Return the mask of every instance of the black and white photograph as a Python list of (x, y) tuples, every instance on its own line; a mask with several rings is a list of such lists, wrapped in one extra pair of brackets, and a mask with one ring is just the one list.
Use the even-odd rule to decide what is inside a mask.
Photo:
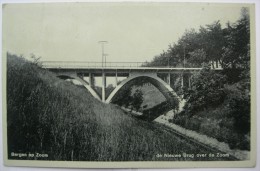
[(203, 167), (254, 167), (256, 160), (256, 97), (255, 72), (256, 68), (255, 39), (255, 5), (250, 3), (162, 2), (73, 2), (9, 3), (2, 3), (2, 87), (4, 164), (10, 166), (104, 168), (158, 168)]

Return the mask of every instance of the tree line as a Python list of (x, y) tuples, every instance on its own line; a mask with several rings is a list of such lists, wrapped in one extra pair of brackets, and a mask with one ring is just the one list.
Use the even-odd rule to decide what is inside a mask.
[(220, 21), (216, 21), (211, 24), (204, 26), (200, 26), (200, 28), (197, 32), (195, 29), (186, 30), (183, 36), (179, 39), (177, 43), (170, 44), (167, 50), (162, 52), (160, 55), (155, 56), (153, 60), (145, 65), (150, 66), (156, 66), (185, 67), (202, 67), (205, 63), (210, 64), (212, 68), (216, 67), (221, 66), (225, 69), (244, 69), (248, 68), (250, 55), (249, 51), (250, 45), (250, 33), (249, 16), (249, 12), (247, 8), (241, 8), (241, 15), (239, 20), (233, 24), (229, 22), (227, 23), (225, 28), (222, 28)]

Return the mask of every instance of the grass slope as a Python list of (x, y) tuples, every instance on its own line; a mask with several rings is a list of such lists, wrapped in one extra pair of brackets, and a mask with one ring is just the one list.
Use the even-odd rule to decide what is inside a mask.
[[(7, 61), (7, 108), (8, 154), (10, 159), (67, 160), (94, 161), (132, 161), (155, 160), (227, 160), (224, 158), (186, 158), (182, 157), (178, 158), (156, 158), (156, 154), (182, 154), (183, 152), (190, 153), (208, 153), (208, 151), (203, 150), (198, 147), (194, 146), (164, 130), (157, 128), (154, 124), (133, 118), (125, 114), (115, 106), (104, 104), (94, 99), (87, 91), (72, 84), (56, 78), (55, 75), (45, 70), (14, 55), (8, 54)], [(47, 154), (49, 157), (15, 157), (11, 156), (11, 152), (18, 153), (36, 153)]]

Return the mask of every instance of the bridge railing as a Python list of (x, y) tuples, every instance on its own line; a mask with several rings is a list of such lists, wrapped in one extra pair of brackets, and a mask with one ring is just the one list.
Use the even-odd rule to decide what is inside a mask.
[[(147, 62), (107, 62), (102, 64), (102, 62), (95, 62), (77, 61), (42, 61), (42, 66), (45, 68), (69, 68), (67, 69), (74, 68), (141, 68), (145, 67), (164, 68), (182, 68), (184, 67), (180, 67), (162, 66), (152, 66), (146, 65), (149, 63)], [(221, 66), (218, 67), (214, 66), (214, 68), (219, 69), (221, 69)]]
[(138, 68), (143, 67), (148, 63), (146, 62), (107, 62), (102, 64), (102, 62), (84, 62), (79, 61), (75, 62), (69, 61), (43, 61), (42, 64), (43, 67), (46, 68), (103, 68), (101, 67), (108, 68), (116, 68), (114, 67), (123, 68)]

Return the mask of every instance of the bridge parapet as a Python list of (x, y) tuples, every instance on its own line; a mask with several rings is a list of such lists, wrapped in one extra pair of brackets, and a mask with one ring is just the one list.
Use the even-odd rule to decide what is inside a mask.
[[(76, 62), (70, 61), (43, 61), (42, 63), (42, 67), (47, 69), (58, 70), (56, 69), (63, 70), (80, 70), (84, 69), (91, 70), (97, 72), (97, 71), (101, 72), (106, 71), (112, 71), (117, 70), (118, 72), (122, 71), (126, 72), (125, 71), (129, 72), (134, 70), (136, 71), (163, 72), (167, 73), (168, 72), (184, 72), (182, 71), (189, 72), (198, 71), (202, 69), (203, 68), (189, 68), (185, 67), (185, 68), (181, 67), (161, 66), (157, 66), (159, 67), (153, 66), (149, 67), (145, 66), (146, 62), (108, 62), (102, 66), (102, 62), (96, 62), (74, 61)], [(222, 70), (222, 68), (215, 68), (212, 70)]]
[(147, 62), (107, 62), (102, 64), (102, 62), (95, 62), (77, 61), (43, 61), (42, 64), (44, 68), (116, 68), (139, 68), (144, 67)]
[[(156, 69), (160, 70), (164, 69), (173, 70), (199, 70), (203, 68), (196, 68), (182, 67), (162, 66), (153, 66), (149, 67), (147, 66), (147, 62), (107, 62), (102, 64), (102, 62), (96, 62), (76, 61), (43, 61), (42, 64), (43, 68), (52, 69), (59, 69), (57, 68), (66, 69)], [(214, 66), (214, 70), (222, 70), (222, 69), (219, 64), (219, 67)]]

